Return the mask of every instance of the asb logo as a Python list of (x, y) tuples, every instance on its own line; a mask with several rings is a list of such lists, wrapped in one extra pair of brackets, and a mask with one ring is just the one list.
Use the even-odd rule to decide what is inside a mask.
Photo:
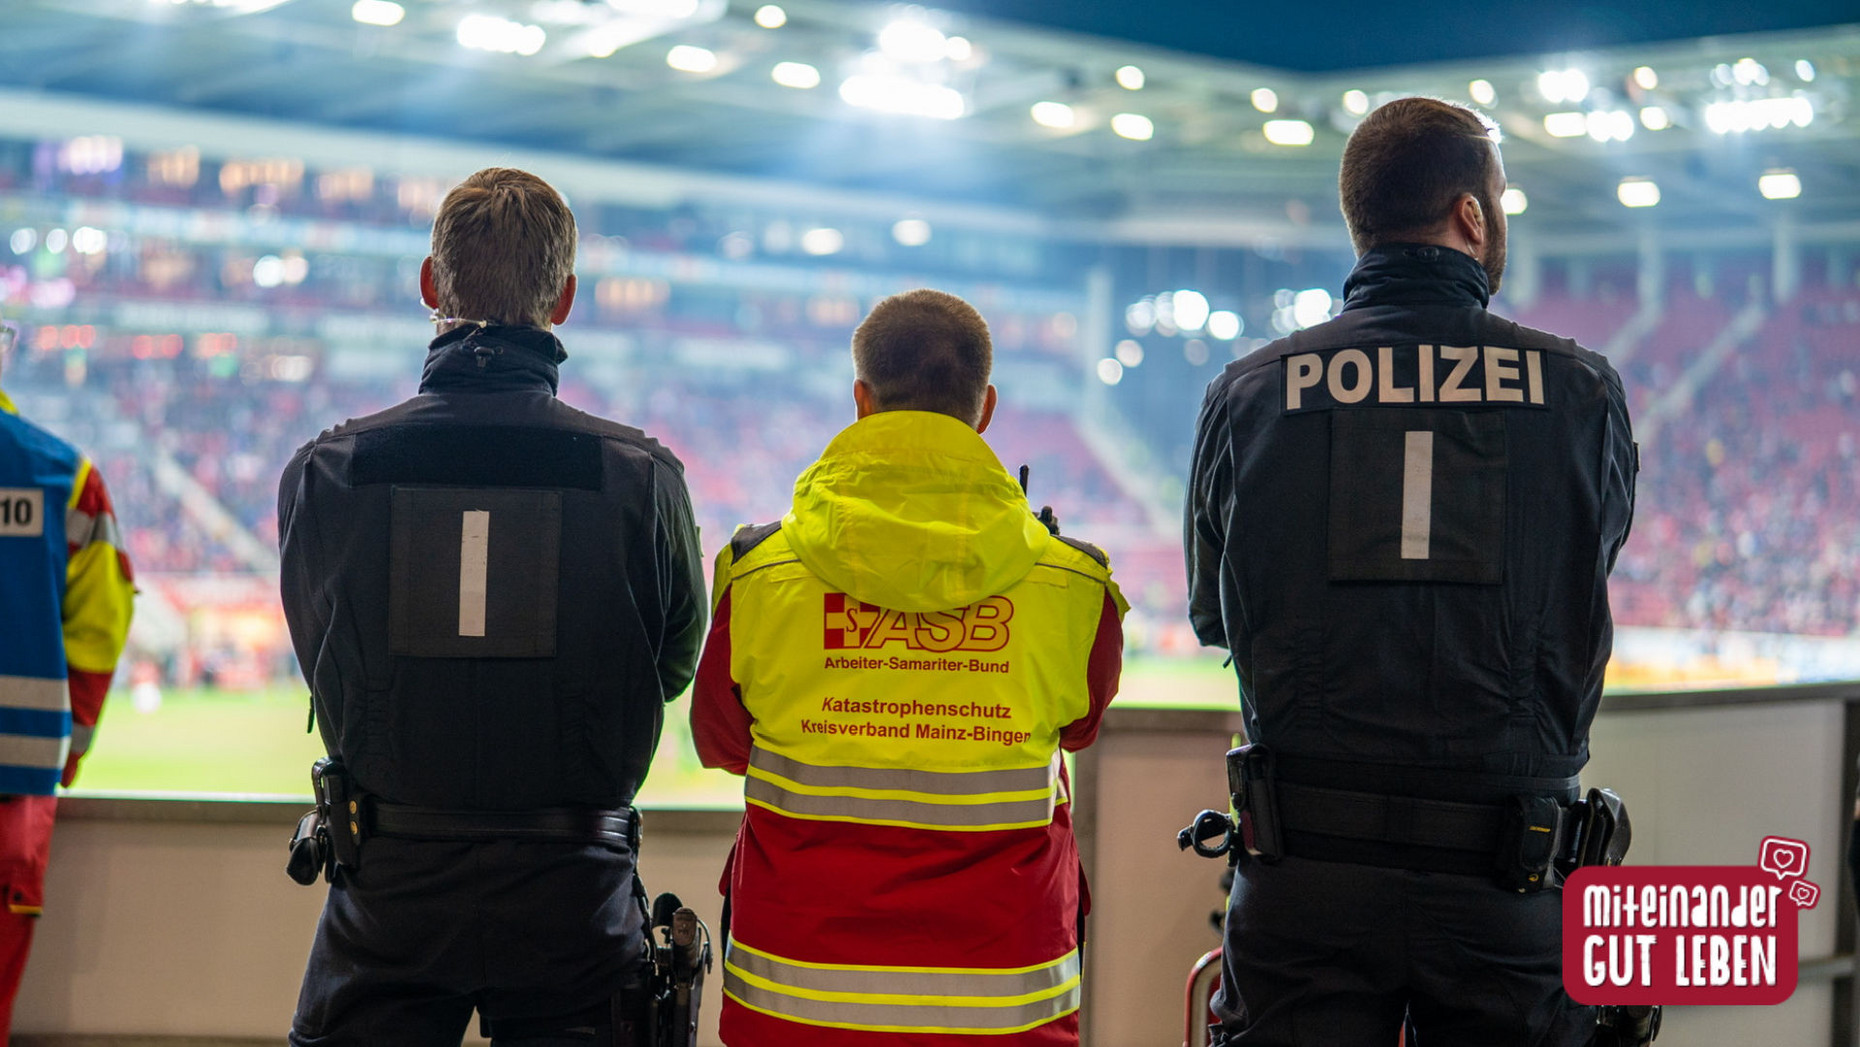
[(879, 649), (891, 644), (902, 644), (906, 649), (936, 652), (960, 650), (986, 652), (1002, 650), (1009, 640), (1009, 623), (1015, 611), (1012, 602), (1003, 596), (993, 596), (964, 608), (932, 612), (902, 612), (869, 605), (842, 593), (827, 593), (823, 605), (824, 647), (829, 650)]

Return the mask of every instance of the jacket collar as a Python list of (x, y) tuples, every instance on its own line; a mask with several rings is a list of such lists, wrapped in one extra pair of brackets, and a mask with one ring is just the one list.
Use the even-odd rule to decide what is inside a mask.
[(551, 332), (532, 327), (494, 325), (482, 328), (467, 324), (441, 335), (430, 344), (420, 386), (421, 393), (454, 390), (489, 391), (525, 388), (547, 388), (553, 395), (559, 386), (558, 364), (568, 356), (561, 343)]
[(1364, 253), (1344, 285), (1345, 311), (1369, 305), (1434, 303), (1486, 307), (1491, 297), (1487, 275), (1481, 263), (1459, 250), (1438, 245), (1401, 243), (1381, 245)]

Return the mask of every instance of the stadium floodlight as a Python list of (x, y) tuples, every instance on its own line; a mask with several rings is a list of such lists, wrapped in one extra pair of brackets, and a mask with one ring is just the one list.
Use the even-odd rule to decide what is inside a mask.
[(1665, 130), (1671, 126), (1671, 115), (1661, 106), (1648, 106), (1641, 109), (1639, 113), (1639, 118), (1642, 125), (1649, 130), (1656, 131)]
[(1713, 133), (1724, 134), (1785, 128), (1791, 125), (1804, 128), (1814, 121), (1815, 114), (1813, 104), (1806, 96), (1798, 96), (1712, 102), (1705, 107), (1705, 123)]
[(805, 63), (784, 61), (776, 64), (771, 71), (771, 79), (779, 85), (796, 89), (813, 89), (821, 83), (821, 74), (817, 68)]
[(1792, 169), (1771, 169), (1760, 176), (1758, 182), (1759, 191), (1764, 198), (1772, 200), (1793, 199), (1801, 195), (1801, 183), (1799, 177)]
[(1207, 333), (1216, 340), (1230, 341), (1238, 337), (1244, 328), (1243, 320), (1236, 312), (1228, 310), (1220, 310), (1209, 313), (1207, 323)]
[(1201, 292), (1185, 289), (1176, 291), (1171, 298), (1173, 324), (1184, 333), (1198, 333), (1205, 325), (1210, 315), (1210, 308), (1208, 300)]
[(1292, 308), (1293, 318), (1300, 328), (1308, 328), (1327, 321), (1330, 317), (1333, 300), (1329, 292), (1322, 288), (1313, 288), (1297, 292)]
[(1263, 127), (1263, 133), (1268, 142), (1276, 145), (1292, 147), (1309, 146), (1314, 140), (1315, 134), (1313, 126), (1307, 121), (1296, 119), (1267, 120)]
[(1732, 79), (1739, 85), (1753, 86), (1767, 86), (1770, 78), (1767, 68), (1753, 58), (1746, 57), (1739, 60), (1731, 66)]
[(839, 230), (829, 227), (817, 227), (806, 231), (800, 238), (800, 244), (803, 251), (809, 255), (822, 256), (837, 254), (844, 246), (844, 236)]
[(1584, 113), (1571, 111), (1547, 113), (1543, 119), (1544, 130), (1553, 137), (1562, 138), (1573, 138), (1582, 136), (1587, 133), (1587, 119)]
[(756, 10), (753, 17), (756, 24), (764, 29), (775, 29), (783, 27), (787, 22), (787, 15), (784, 9), (774, 4), (765, 4)]
[(351, 9), (351, 17), (356, 23), (385, 27), (395, 26), (405, 18), (405, 10), (403, 6), (390, 0), (356, 0)]
[(1356, 116), (1361, 116), (1367, 113), (1369, 108), (1369, 97), (1364, 91), (1353, 89), (1345, 92), (1342, 97), (1342, 105), (1349, 114)]
[(1632, 208), (1643, 208), (1656, 206), (1661, 201), (1661, 194), (1657, 183), (1648, 178), (1625, 178), (1619, 184), (1617, 190), (1618, 199), (1625, 206)]
[(1153, 298), (1147, 297), (1129, 305), (1126, 309), (1124, 316), (1127, 329), (1134, 335), (1140, 336), (1148, 334), (1155, 325), (1157, 317)]
[(1796, 76), (1804, 83), (1813, 82), (1816, 77), (1816, 69), (1812, 62), (1806, 59), (1796, 60), (1794, 65)]
[(70, 240), (72, 248), (81, 254), (92, 255), (103, 252), (107, 245), (107, 234), (95, 227), (80, 226), (71, 233)]
[(701, 74), (713, 71), (718, 66), (718, 57), (714, 52), (701, 47), (680, 44), (673, 47), (667, 52), (665, 62), (671, 69), (694, 74)]
[(1513, 186), (1503, 190), (1500, 201), (1502, 210), (1508, 215), (1516, 215), (1524, 213), (1527, 209), (1529, 202), (1526, 193), (1520, 188)]
[(9, 239), (9, 245), (14, 255), (23, 255), (29, 252), (37, 245), (38, 239), (36, 230), (28, 227), (23, 227), (13, 231)]
[(974, 46), (972, 42), (963, 36), (949, 36), (946, 41), (946, 57), (952, 61), (958, 63), (967, 62), (974, 54)]
[(891, 74), (856, 74), (843, 81), (838, 94), (849, 105), (870, 110), (948, 120), (958, 119), (965, 115), (967, 106), (963, 95), (954, 89), (940, 84), (928, 84)]
[(914, 247), (921, 246), (928, 243), (932, 236), (932, 229), (929, 222), (921, 218), (906, 218), (895, 223), (892, 228), (893, 237), (901, 246)]
[(1072, 128), (1076, 122), (1076, 113), (1072, 107), (1063, 103), (1048, 101), (1034, 103), (1030, 110), (1031, 118), (1040, 126), (1060, 130)]
[(1133, 65), (1126, 65), (1117, 69), (1114, 74), (1116, 82), (1119, 86), (1132, 91), (1140, 90), (1145, 86), (1146, 76), (1140, 67)]
[(1649, 66), (1644, 65), (1635, 68), (1632, 73), (1633, 82), (1644, 90), (1655, 90), (1660, 82), (1657, 72)]
[(921, 64), (940, 60), (947, 56), (948, 38), (939, 30), (918, 18), (908, 17), (891, 22), (882, 29), (878, 38), (879, 49), (888, 57), (900, 62)]
[(1548, 101), (1554, 104), (1567, 103), (1573, 104), (1582, 102), (1590, 93), (1590, 83), (1586, 74), (1578, 69), (1544, 71), (1538, 76), (1537, 83), (1539, 93)]
[(1496, 101), (1496, 93), (1494, 85), (1488, 80), (1482, 78), (1472, 80), (1469, 84), (1469, 94), (1473, 101), (1482, 106), (1490, 106)]
[(539, 26), (521, 23), (491, 15), (471, 14), (463, 17), (458, 24), (455, 37), (462, 47), (489, 52), (530, 56), (539, 53), (546, 41), (546, 32)]
[(1122, 138), (1138, 141), (1146, 141), (1152, 139), (1154, 132), (1154, 124), (1147, 116), (1133, 113), (1118, 113), (1113, 116), (1110, 122), (1111, 130)]
[(1127, 368), (1133, 368), (1141, 365), (1146, 356), (1143, 346), (1138, 342), (1132, 339), (1125, 339), (1119, 341), (1114, 348), (1114, 354), (1117, 360)]
[(1274, 90), (1268, 87), (1261, 87), (1252, 91), (1250, 97), (1251, 102), (1258, 112), (1271, 114), (1277, 111), (1279, 103), (1278, 95)]
[(1102, 383), (1109, 386), (1117, 385), (1122, 379), (1125, 368), (1120, 361), (1110, 356), (1100, 359), (1096, 367), (1097, 376)]
[(1634, 134), (1635, 120), (1633, 114), (1623, 110), (1595, 110), (1585, 115), (1586, 132), (1589, 136), (1599, 142), (1614, 140), (1626, 141)]

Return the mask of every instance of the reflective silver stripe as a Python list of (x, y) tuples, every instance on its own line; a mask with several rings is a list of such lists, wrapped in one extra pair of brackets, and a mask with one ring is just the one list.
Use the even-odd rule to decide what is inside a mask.
[(1017, 997), (1059, 989), (1079, 975), (1079, 958), (1075, 951), (1057, 964), (1021, 971), (1004, 973), (970, 969), (913, 969), (906, 971), (850, 966), (801, 966), (732, 945), (727, 960), (743, 974), (756, 976), (789, 988), (825, 993), (843, 993), (892, 996)]
[(0, 707), (5, 707), (49, 711), (64, 711), (70, 709), (66, 681), (34, 677), (25, 677), (0, 675)]
[(724, 980), (726, 993), (747, 1007), (797, 1022), (863, 1030), (997, 1034), (1016, 1032), (1053, 1021), (1079, 1009), (1079, 960), (1076, 950), (1054, 964), (1023, 971), (924, 968), (884, 969), (795, 964), (750, 952), (732, 942), (726, 953)]
[(40, 768), (62, 768), (66, 759), (68, 739), (64, 737), (52, 738), (7, 734), (0, 734), (0, 765)]
[(940, 772), (910, 769), (886, 769), (806, 764), (757, 747), (752, 750), (750, 764), (804, 786), (901, 791), (955, 796), (1034, 791), (1051, 788), (1057, 777), (1057, 762), (1040, 767), (974, 772)]
[(1428, 559), (1430, 555), (1431, 525), (1431, 500), (1433, 489), (1434, 434), (1430, 431), (1419, 430), (1405, 432), (1400, 543), (1401, 559)]
[(96, 730), (95, 726), (89, 726), (74, 724), (71, 733), (69, 751), (71, 755), (82, 755), (87, 752), (92, 743)]
[(66, 532), (68, 546), (79, 550), (92, 544), (105, 543), (119, 550), (124, 548), (117, 520), (111, 513), (98, 516), (73, 509), (67, 509)]
[(934, 828), (987, 828), (1044, 824), (1050, 821), (1054, 807), (1053, 794), (1030, 800), (969, 804), (952, 804), (899, 799), (880, 799), (842, 795), (818, 795), (791, 791), (767, 779), (751, 776), (746, 780), (745, 797), (793, 816), (918, 825)]

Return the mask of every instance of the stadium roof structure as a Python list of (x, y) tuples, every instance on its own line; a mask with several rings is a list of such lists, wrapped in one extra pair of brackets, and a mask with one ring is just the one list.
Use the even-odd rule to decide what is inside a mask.
[[(1860, 239), (1860, 27), (1849, 4), (1650, 3), (1639, 7), (1499, 3), (1268, 5), (953, 0), (937, 9), (836, 0), (183, 0), (13, 0), (0, 9), (0, 133), (44, 133), (52, 111), (66, 134), (100, 130), (69, 122), (67, 102), (104, 103), (121, 112), (281, 121), (302, 129), (403, 136), (571, 156), (659, 172), (654, 194), (722, 192), (747, 183), (981, 209), (1117, 242), (1182, 244), (1343, 243), (1334, 180), (1342, 143), (1363, 112), (1387, 98), (1420, 93), (1474, 101), (1502, 128), (1509, 175), (1529, 203), (1522, 221), (1546, 237), (1606, 247), (1632, 229), (1767, 242), (1781, 216), (1807, 239)], [(242, 149), (240, 134), (227, 133), (221, 151)], [(1658, 207), (1626, 210), (1652, 194)]]

